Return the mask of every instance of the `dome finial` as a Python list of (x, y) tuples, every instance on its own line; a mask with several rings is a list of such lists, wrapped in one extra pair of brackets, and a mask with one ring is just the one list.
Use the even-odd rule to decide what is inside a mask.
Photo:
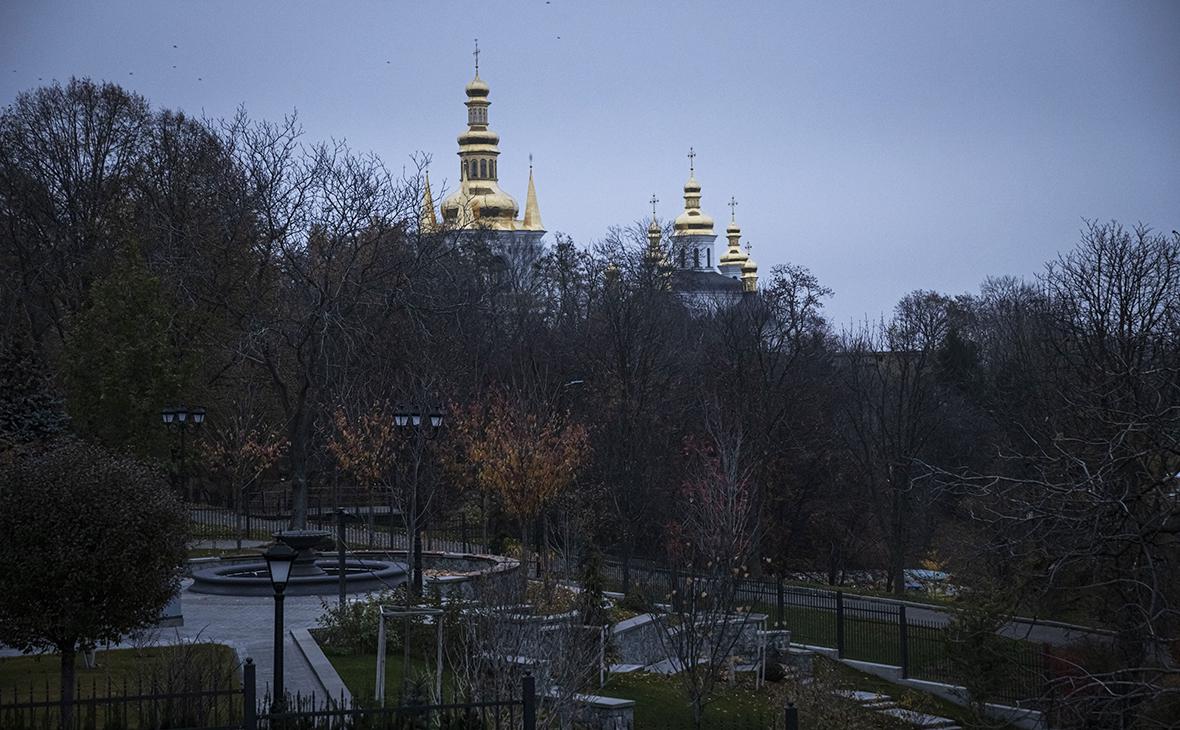
[(474, 59), (475, 77), (478, 78), (479, 70), (479, 55), (480, 51), (478, 45), (478, 37), (474, 41), (474, 49), (473, 53)]
[(688, 156), (690, 163), (690, 177), (694, 176), (695, 172), (695, 160), (696, 154), (693, 148), (690, 145), (690, 151), (687, 156)]
[(736, 222), (736, 215), (735, 210), (738, 203), (735, 198), (732, 195), (728, 205), (731, 209), (731, 222)]
[(653, 222), (655, 221), (657, 214), (657, 205), (659, 201), (654, 192), (649, 202), (652, 206), (653, 212)]

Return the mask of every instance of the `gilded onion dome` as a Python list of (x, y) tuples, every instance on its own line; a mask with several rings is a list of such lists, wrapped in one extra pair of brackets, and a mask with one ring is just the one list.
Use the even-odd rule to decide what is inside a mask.
[(701, 193), (701, 187), (693, 172), (690, 172), (690, 177), (684, 187), (684, 210), (674, 221), (675, 235), (714, 235), (712, 217), (702, 211), (700, 207)]
[(747, 261), (748, 257), (740, 248), (741, 229), (732, 218), (730, 223), (727, 227), (726, 234), (728, 241), (728, 247), (726, 251), (720, 258), (719, 263), (722, 268), (735, 265), (740, 267)]
[[(441, 211), (444, 221), (451, 227), (479, 226), (499, 230), (513, 230), (517, 228), (516, 218), (519, 208), (515, 199), (499, 187), (497, 166), (499, 136), (488, 127), (489, 87), (479, 76), (477, 66), (475, 77), (466, 86), (468, 117), (468, 127), (458, 138), (461, 168), (459, 188), (442, 202)], [(539, 212), (535, 216), (539, 228)]]
[(741, 268), (741, 280), (743, 292), (757, 292), (757, 266), (755, 262), (749, 255), (750, 246), (747, 243), (747, 248), (746, 259)]

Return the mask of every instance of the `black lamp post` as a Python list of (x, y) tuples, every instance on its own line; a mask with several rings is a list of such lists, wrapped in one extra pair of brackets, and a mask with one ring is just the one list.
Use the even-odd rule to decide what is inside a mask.
[(160, 411), (165, 428), (178, 431), (179, 448), (173, 452), (173, 457), (178, 463), (174, 478), (174, 486), (182, 490), (186, 497), (191, 499), (187, 487), (186, 458), (186, 431), (191, 423), (193, 430), (199, 430), (205, 419), (206, 411), (205, 407), (187, 407), (183, 405), (166, 407)]
[(274, 695), (272, 703), (272, 712), (282, 712), (285, 708), (283, 639), (284, 607), (284, 591), (288, 582), (293, 564), (299, 552), (289, 546), (279, 542), (267, 550), (263, 555), (275, 595), (274, 646)]
[[(413, 428), (423, 439), (430, 440), (436, 438), (444, 422), (444, 414), (438, 406), (423, 408), (398, 404), (393, 415), (394, 425), (399, 428)], [(410, 506), (411, 551), (411, 584), (415, 595), (422, 595), (423, 581), (421, 535), (421, 527), (418, 512), (418, 478), (416, 469), (411, 483)]]

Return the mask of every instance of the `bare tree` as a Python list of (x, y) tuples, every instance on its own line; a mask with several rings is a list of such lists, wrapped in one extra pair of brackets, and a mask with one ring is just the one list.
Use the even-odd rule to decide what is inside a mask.
[(573, 600), (562, 600), (566, 590), (553, 585), (536, 585), (527, 603), (521, 603), (515, 587), (505, 583), (488, 585), (481, 593), (479, 602), (466, 604), (454, 610), (454, 622), (459, 640), (448, 647), (449, 660), (460, 693), (472, 698), (513, 696), (519, 689), (525, 671), (535, 676), (541, 711), (538, 715), (538, 728), (570, 728), (579, 703), (578, 695), (593, 686), (598, 675), (602, 636), (600, 627), (583, 625), (582, 615), (572, 608)]
[(1050, 264), (1039, 278), (1039, 296), (1009, 300), (1023, 311), (1015, 355), (1029, 383), (1022, 400), (997, 402), (1011, 425), (1009, 440), (993, 473), (952, 480), (970, 498), (971, 516), (989, 527), (991, 539), (979, 548), (1005, 557), (1023, 596), (1062, 594), (1114, 629), (1113, 656), (1102, 662), (1063, 657), (1068, 666), (1053, 688), (1070, 722), (1106, 727), (1172, 727), (1178, 702), (1176, 642), (1180, 634), (1180, 583), (1176, 580), (1180, 551), (1180, 338), (1180, 235), (1165, 236), (1140, 226), (1129, 232), (1116, 224), (1087, 223), (1079, 247)]
[(844, 438), (855, 469), (852, 474), (865, 494), (888, 553), (888, 584), (899, 594), (904, 592), (904, 569), (925, 540), (937, 484), (921, 464), (934, 461), (932, 452), (940, 428), (946, 423), (947, 397), (936, 376), (937, 354), (947, 330), (946, 298), (932, 292), (916, 292), (901, 301), (892, 320), (843, 335), (840, 372), (845, 394), (842, 404)]
[(756, 543), (755, 495), (749, 467), (744, 464), (742, 434), (714, 419), (708, 429), (709, 441), (689, 446), (694, 466), (682, 488), (679, 520), (669, 526), (668, 549), (677, 565), (684, 566), (684, 575), (678, 579), (664, 602), (653, 601), (650, 609), (666, 654), (675, 664), (676, 676), (692, 706), (695, 727), (702, 727), (704, 711), (729, 659), (740, 642), (751, 618), (749, 612), (741, 608), (738, 594), (742, 580), (749, 575), (748, 563)]

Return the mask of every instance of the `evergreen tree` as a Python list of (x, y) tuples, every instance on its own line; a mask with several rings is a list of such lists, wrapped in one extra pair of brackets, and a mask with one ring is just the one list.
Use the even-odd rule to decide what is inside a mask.
[(51, 440), (65, 431), (67, 423), (60, 398), (52, 391), (37, 356), (17, 339), (0, 344), (0, 454), (27, 444)]

